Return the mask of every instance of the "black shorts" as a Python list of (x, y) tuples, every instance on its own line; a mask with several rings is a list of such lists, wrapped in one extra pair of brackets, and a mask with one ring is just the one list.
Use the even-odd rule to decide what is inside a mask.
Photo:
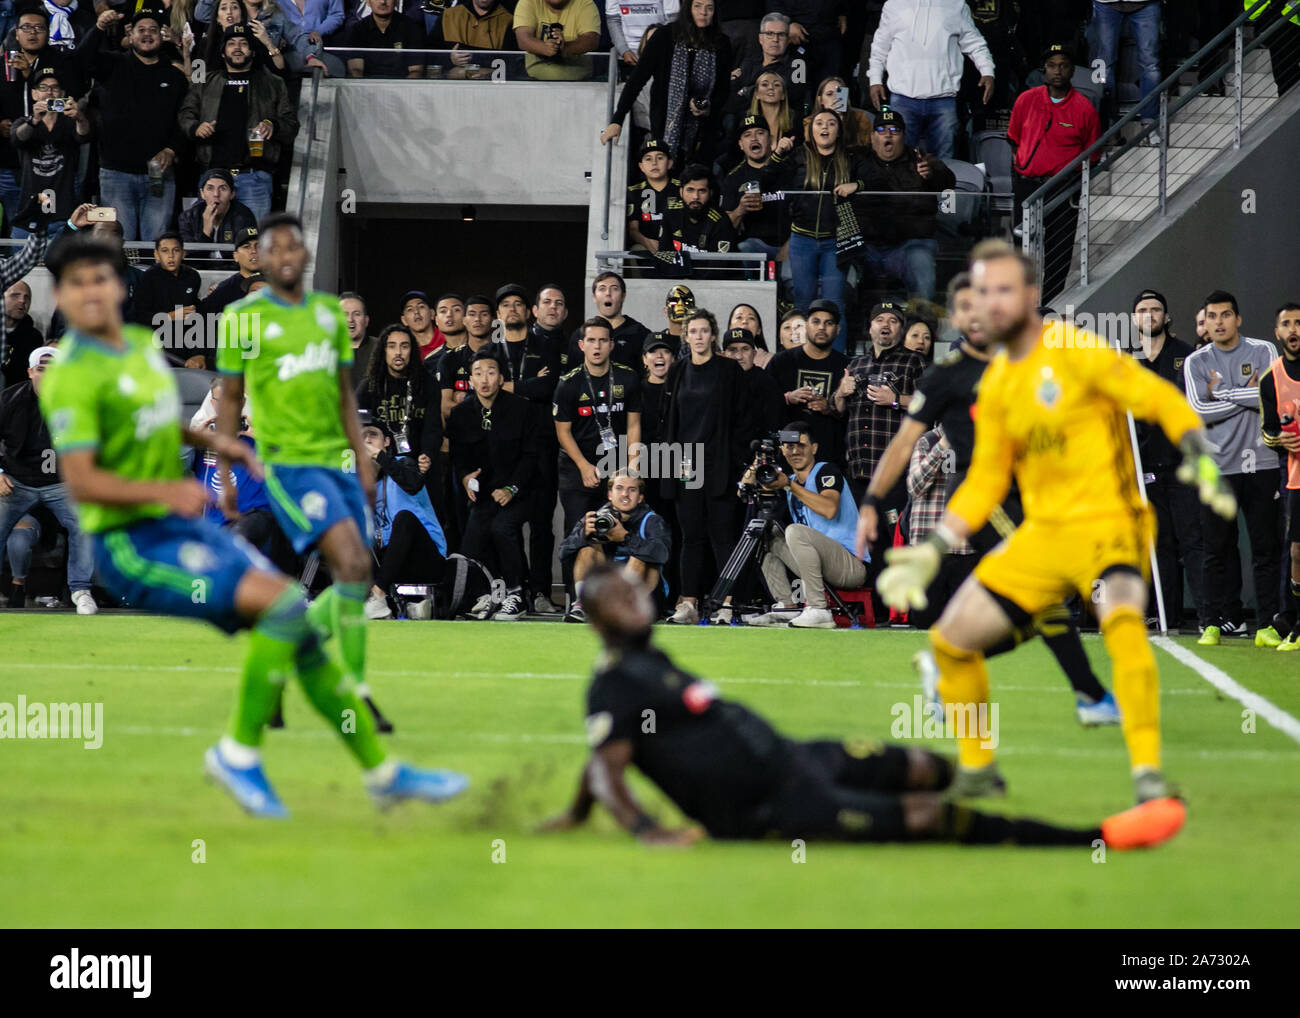
[(1300, 489), (1288, 489), (1287, 511), (1289, 516), (1287, 538), (1290, 543), (1300, 543)]

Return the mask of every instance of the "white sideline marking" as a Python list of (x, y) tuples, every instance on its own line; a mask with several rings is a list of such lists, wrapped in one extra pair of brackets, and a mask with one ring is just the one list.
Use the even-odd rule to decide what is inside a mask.
[(1165, 636), (1154, 636), (1151, 641), (1220, 691), (1262, 716), (1269, 724), (1300, 744), (1300, 721), (1265, 698), (1243, 686), (1221, 669)]

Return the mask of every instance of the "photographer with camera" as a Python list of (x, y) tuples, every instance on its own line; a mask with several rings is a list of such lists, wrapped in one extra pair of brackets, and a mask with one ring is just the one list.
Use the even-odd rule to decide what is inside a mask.
[[(754, 462), (742, 479), (742, 484), (756, 485), (766, 492), (784, 491), (792, 523), (772, 538), (761, 563), (762, 573), (775, 603), (771, 612), (743, 619), (750, 625), (773, 626), (788, 624), (797, 628), (834, 628), (835, 624), (826, 602), (826, 583), (839, 588), (859, 588), (867, 581), (867, 566), (854, 553), (858, 514), (855, 500), (849, 495), (845, 478), (838, 466), (817, 459), (818, 445), (812, 440), (810, 425), (797, 420), (778, 433), (779, 448), (790, 468), (789, 475), (777, 466), (773, 439), (765, 439)], [(803, 581), (806, 607), (800, 613), (794, 606), (789, 571)]]
[(611, 562), (622, 565), (628, 573), (642, 582), (652, 592), (661, 585), (662, 574), (671, 554), (671, 533), (667, 521), (644, 502), (645, 481), (624, 469), (606, 479), (607, 502), (597, 510), (589, 512), (576, 524), (561, 545), (560, 557), (563, 562), (571, 562), (576, 597), (565, 617), (565, 622), (585, 622), (586, 618), (581, 602), (583, 579), (598, 562)]

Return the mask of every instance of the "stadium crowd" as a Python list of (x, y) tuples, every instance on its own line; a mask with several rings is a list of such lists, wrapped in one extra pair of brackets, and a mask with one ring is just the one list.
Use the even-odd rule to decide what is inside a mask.
[[(890, 543), (921, 540), (946, 499), (950, 444), (940, 428), (926, 425), (888, 488), (868, 497), (869, 483), (906, 420), (930, 425), (916, 396), (935, 357), (941, 315), (958, 331), (955, 347), (978, 342), (978, 323), (961, 313), (965, 276), (941, 282), (936, 265), (937, 193), (955, 185), (951, 166), (981, 130), (1000, 131), (1015, 148), (1018, 199), (1082, 152), (1117, 109), (1113, 70), (1097, 96), (1074, 92), (1075, 65), (1114, 68), (1121, 29), (1135, 32), (1144, 96), (1169, 64), (1236, 14), (1232, 5), (1204, 5), (1198, 27), (1181, 17), (1159, 50), (1160, 2), (867, 2), (862, 4), (653, 2), (597, 8), (590, 0), (519, 0), (518, 5), (374, 3), (176, 0), (162, 8), (102, 3), (92, 9), (23, 2), (0, 17), (7, 44), (0, 173), (5, 229), (27, 245), (4, 262), (3, 401), (0, 405), (0, 538), (7, 546), (11, 608), (25, 605), (24, 579), (43, 526), (68, 528), (67, 583), (79, 611), (94, 611), (91, 583), (33, 394), (62, 329), (36, 330), (25, 276), (50, 236), (68, 228), (154, 243), (154, 266), (131, 268), (125, 317), (146, 325), (206, 320), (260, 284), (256, 221), (277, 204), (297, 126), (295, 97), (302, 74), (478, 77), (472, 50), (518, 50), (531, 78), (587, 78), (591, 54), (611, 40), (627, 82), (604, 139), (612, 142), (632, 115), (628, 245), (646, 250), (661, 276), (689, 278), (692, 253), (742, 251), (766, 254), (783, 284), (781, 319), (769, 333), (755, 307), (705, 310), (683, 282), (668, 290), (663, 322), (639, 323), (621, 313), (627, 288), (617, 272), (597, 276), (584, 317), (557, 286), (505, 283), (488, 296), (410, 289), (397, 306), (373, 313), (362, 294), (343, 294), (367, 446), (381, 475), (372, 618), (407, 609), (397, 587), (437, 588), (423, 611), (460, 611), (503, 621), (556, 612), (551, 571), (558, 546), (568, 617), (581, 620), (581, 580), (599, 557), (625, 561), (656, 589), (672, 622), (741, 621), (731, 604), (766, 603), (746, 620), (760, 625), (833, 626), (840, 592), (870, 587)], [(1199, 311), (1196, 354), (1172, 337), (1162, 296), (1145, 291), (1133, 309), (1144, 361), (1180, 384), (1215, 434), (1250, 536), (1258, 630), (1272, 646), (1294, 625), (1295, 515), (1294, 399), (1300, 332), (1293, 304), (1278, 310), (1274, 338), (1242, 338), (1235, 299), (1216, 291)], [(1160, 572), (1166, 610), (1177, 625), (1185, 570), (1204, 639), (1247, 632), (1234, 528), (1201, 517), (1172, 480), (1173, 454), (1144, 432), (1144, 481), (1161, 517)], [(297, 572), (257, 483), (245, 478), (234, 527)], [(770, 510), (786, 525), (763, 564), (725, 575), (747, 519)], [(232, 244), (236, 271), (208, 294), (186, 259), (186, 244)], [(1041, 107), (1049, 101), (1076, 105), (1078, 132), (1043, 152)], [(864, 498), (884, 525), (860, 557), (854, 539)], [(214, 368), (211, 339), (201, 351), (169, 352), (177, 368)], [(448, 55), (376, 56), (374, 50), (453, 48)], [(466, 562), (483, 591), (463, 605)], [(199, 458), (195, 472), (214, 484), (214, 464)], [(1046, 295), (1065, 283), (1049, 264)], [(193, 423), (212, 423), (212, 400)]]

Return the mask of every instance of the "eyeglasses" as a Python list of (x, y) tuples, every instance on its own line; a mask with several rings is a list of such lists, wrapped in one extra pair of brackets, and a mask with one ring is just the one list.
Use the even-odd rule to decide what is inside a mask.
[(901, 129), (894, 126), (878, 126), (874, 128), (876, 133), (885, 134), (893, 134), (895, 135), (901, 133)]
[(782, 38), (788, 36), (789, 32), (785, 31), (776, 32), (772, 31), (762, 31), (758, 34), (763, 37), (774, 38)]
[(29, 33), (37, 33), (47, 31), (47, 26), (40, 24), (30, 24), (26, 25), (20, 25), (16, 26), (15, 30), (20, 32)]

